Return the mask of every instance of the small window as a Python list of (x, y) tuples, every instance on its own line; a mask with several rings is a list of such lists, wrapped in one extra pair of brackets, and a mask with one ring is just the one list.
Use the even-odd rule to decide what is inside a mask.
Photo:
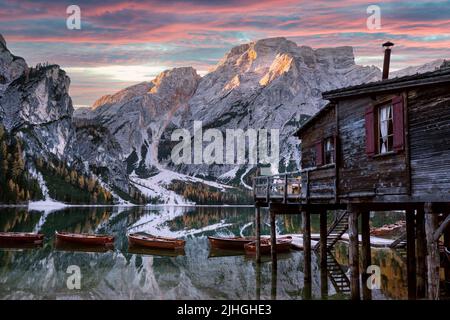
[(387, 153), (393, 151), (393, 139), (394, 135), (393, 128), (393, 110), (392, 105), (387, 105), (379, 108), (378, 119), (379, 119), (378, 124), (378, 153), (380, 154)]
[(325, 139), (324, 144), (324, 152), (325, 158), (324, 156), (325, 164), (330, 164), (335, 163), (335, 158), (334, 160), (335, 152), (335, 147), (334, 138), (332, 137), (328, 137), (330, 138)]

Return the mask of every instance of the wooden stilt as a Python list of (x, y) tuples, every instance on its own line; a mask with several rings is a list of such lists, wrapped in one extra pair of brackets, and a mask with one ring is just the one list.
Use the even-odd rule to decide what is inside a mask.
[(311, 282), (311, 244), (310, 221), (310, 214), (307, 210), (302, 212), (303, 235), (304, 267), (305, 281)]
[(413, 210), (406, 210), (406, 221), (407, 243), (407, 275), (408, 295), (408, 299), (412, 300), (416, 299), (416, 256), (415, 235), (416, 237), (415, 228), (415, 218)]
[(304, 268), (304, 296), (307, 300), (311, 295), (311, 283), (312, 279), (311, 272), (311, 241), (310, 218), (310, 212), (306, 211), (302, 211), (303, 238)]
[[(450, 293), (448, 290), (450, 286), (450, 262), (448, 261), (447, 261), (444, 266), (445, 274), (445, 286), (447, 298), (450, 294)], [(448, 226), (447, 228), (444, 232), (444, 244), (446, 248), (450, 248), (450, 229)]]
[(260, 220), (260, 207), (256, 207), (255, 210), (255, 216), (256, 236), (256, 262), (259, 264), (261, 261), (260, 248), (261, 225)]
[(272, 269), (276, 271), (277, 266), (276, 241), (276, 215), (274, 210), (270, 210), (270, 218), (271, 238), (271, 251), (272, 265)]
[(327, 258), (327, 211), (321, 211), (320, 214), (320, 264), (321, 286), (321, 293), (322, 299), (326, 299), (328, 295), (328, 281)]
[(416, 212), (416, 255), (417, 265), (416, 294), (416, 298), (421, 299), (426, 298), (426, 281), (427, 277), (426, 262), (426, 243), (424, 209), (420, 207)]
[(427, 283), (428, 299), (433, 300), (438, 300), (440, 291), (439, 289), (439, 285), (440, 277), (439, 279), (440, 260), (438, 244), (434, 239), (434, 233), (437, 228), (438, 224), (438, 215), (433, 210), (432, 203), (426, 203), (424, 207), (425, 215), (425, 224), (427, 244)]
[(367, 282), (369, 275), (367, 272), (368, 267), (372, 264), (371, 261), (371, 254), (370, 231), (370, 211), (365, 211), (361, 213), (361, 221), (362, 243), (362, 267), (363, 269), (361, 274), (363, 299), (366, 300), (371, 300), (372, 298), (371, 289), (368, 287)]
[(276, 300), (277, 298), (277, 263), (276, 258), (274, 262), (272, 262), (271, 282), (271, 298), (272, 300)]
[(256, 263), (255, 265), (256, 291), (256, 299), (259, 300), (261, 299), (261, 265), (260, 263)]
[(349, 204), (347, 209), (349, 216), (349, 260), (350, 272), (351, 294), (351, 298), (354, 300), (360, 300), (360, 291), (359, 268), (359, 261), (358, 228), (358, 210), (353, 205)]

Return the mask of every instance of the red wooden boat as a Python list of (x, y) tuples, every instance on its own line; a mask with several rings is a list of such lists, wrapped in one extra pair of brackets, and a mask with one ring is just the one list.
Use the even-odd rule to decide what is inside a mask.
[(129, 243), (130, 246), (137, 246), (156, 249), (183, 249), (185, 245), (185, 240), (150, 235), (144, 234), (134, 233), (128, 235)]
[(114, 237), (107, 235), (85, 234), (81, 234), (64, 232), (60, 232), (56, 231), (55, 233), (57, 241), (61, 241), (86, 245), (112, 245), (114, 242)]
[[(292, 242), (292, 237), (288, 236), (280, 238), (277, 238), (275, 247), (277, 253), (281, 253), (290, 251), (291, 246)], [(260, 246), (260, 253), (263, 254), (270, 254), (271, 252), (271, 243), (270, 239), (261, 239)], [(256, 252), (256, 241), (252, 241), (244, 246), (246, 254), (255, 254)]]
[(249, 243), (253, 241), (255, 241), (255, 237), (215, 237), (209, 236), (208, 239), (210, 243), (212, 248), (226, 250), (244, 250), (244, 246)]
[(32, 233), (18, 232), (0, 232), (0, 242), (3, 243), (27, 243), (38, 244), (43, 242), (44, 236), (43, 234)]

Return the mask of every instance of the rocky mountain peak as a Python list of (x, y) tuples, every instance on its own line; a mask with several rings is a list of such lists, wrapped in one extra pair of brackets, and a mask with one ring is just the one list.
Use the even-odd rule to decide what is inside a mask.
[(27, 64), (23, 58), (15, 56), (9, 51), (6, 45), (6, 42), (0, 33), (0, 94), (6, 89), (7, 85), (13, 81), (21, 76), (28, 68)]
[(4, 47), (6, 48), (6, 42), (3, 36), (0, 34), (0, 44)]
[(179, 94), (184, 93), (182, 94), (188, 95), (192, 94), (196, 87), (201, 77), (197, 73), (195, 69), (191, 67), (182, 67), (178, 68), (174, 68), (169, 70), (166, 70), (159, 74), (152, 82), (154, 86), (149, 90), (150, 93), (155, 94), (167, 94), (174, 90)]

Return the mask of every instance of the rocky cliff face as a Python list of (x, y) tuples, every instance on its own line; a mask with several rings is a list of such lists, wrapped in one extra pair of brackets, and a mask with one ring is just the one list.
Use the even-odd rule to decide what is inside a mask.
[(71, 118), (73, 111), (72, 103), (68, 91), (70, 80), (66, 73), (56, 65), (46, 66), (39, 66), (35, 68), (29, 68), (23, 59), (15, 56), (10, 53), (3, 38), (1, 38), (0, 45), (0, 78), (4, 79), (0, 97), (1, 121), (7, 130), (20, 133), (26, 140), (31, 153), (50, 153), (61, 159), (71, 154), (68, 149), (74, 133), (71, 124)]
[(270, 38), (235, 47), (223, 58), (213, 70), (201, 79), (192, 68), (179, 68), (164, 72), (151, 82), (145, 82), (123, 90), (115, 94), (103, 97), (96, 101), (90, 110), (81, 110), (76, 112), (77, 117), (94, 119), (108, 128), (111, 133), (117, 138), (129, 163), (129, 174), (134, 170), (139, 175), (146, 177), (150, 167), (166, 168), (187, 174), (215, 178), (222, 177), (225, 181), (233, 180), (250, 171), (251, 166), (219, 165), (174, 165), (170, 160), (170, 147), (174, 145), (170, 140), (171, 133), (178, 128), (185, 128), (192, 131), (193, 121), (202, 121), (204, 128), (216, 128), (223, 132), (227, 129), (280, 129), (282, 166), (296, 167), (289, 160), (299, 158), (297, 140), (292, 135), (301, 122), (321, 108), (325, 103), (320, 96), (322, 91), (379, 79), (381, 71), (375, 67), (364, 67), (355, 65), (352, 47), (344, 47), (315, 50), (309, 47), (301, 46), (284, 38)]
[[(203, 127), (213, 127), (223, 131), (229, 129), (263, 128), (280, 130), (280, 155), (282, 169), (288, 166), (293, 169), (297, 165), (294, 161), (299, 159), (298, 150), (298, 141), (293, 135), (303, 120), (317, 112), (326, 102), (322, 100), (321, 92), (335, 88), (377, 80), (380, 76), (379, 68), (358, 66), (354, 61), (353, 49), (349, 47), (327, 48), (315, 50), (309, 47), (301, 46), (284, 38), (272, 38), (258, 41), (233, 48), (223, 59), (214, 70), (203, 78), (194, 96), (189, 102), (189, 114), (183, 124), (188, 127), (194, 120), (203, 121)], [(233, 169), (232, 166), (185, 166), (180, 169), (186, 172), (204, 172), (208, 175), (218, 177)]]
[[(127, 177), (125, 172), (117, 169), (124, 167), (121, 158), (122, 151), (117, 144), (111, 143), (104, 145), (104, 141), (96, 139), (96, 146), (93, 151), (88, 140), (82, 130), (77, 130), (73, 122), (72, 116), (74, 111), (69, 93), (70, 78), (56, 65), (39, 65), (33, 68), (29, 67), (23, 59), (12, 55), (6, 46), (4, 39), (0, 37), (0, 108), (0, 122), (6, 130), (22, 138), (25, 142), (25, 154), (28, 159), (39, 156), (45, 159), (54, 158), (74, 166), (87, 174), (91, 174), (91, 167), (100, 166), (108, 168), (112, 171), (106, 174), (114, 177), (111, 181), (116, 181), (119, 187), (127, 191)], [(32, 162), (28, 162), (27, 167), (34, 170)], [(98, 153), (109, 152), (107, 156)]]
[(180, 115), (187, 106), (199, 83), (200, 77), (192, 67), (186, 68), (177, 68), (165, 71), (152, 81), (141, 83), (123, 90), (113, 95), (103, 97), (96, 101), (90, 111), (81, 110), (76, 113), (76, 117), (91, 119), (108, 128), (120, 145), (124, 154), (128, 159), (129, 174), (135, 169), (141, 168), (142, 173), (148, 172), (152, 166), (160, 166), (157, 157), (161, 136), (167, 128), (180, 123)]

